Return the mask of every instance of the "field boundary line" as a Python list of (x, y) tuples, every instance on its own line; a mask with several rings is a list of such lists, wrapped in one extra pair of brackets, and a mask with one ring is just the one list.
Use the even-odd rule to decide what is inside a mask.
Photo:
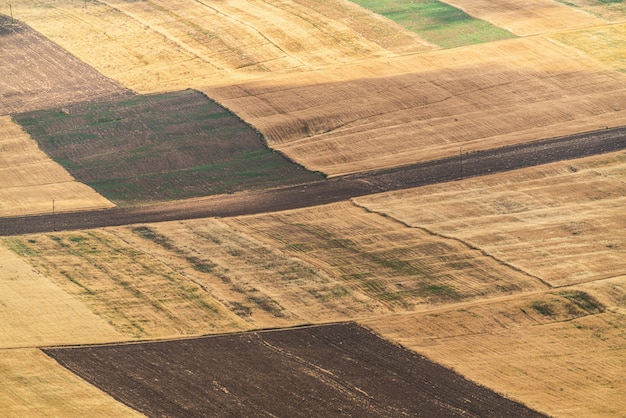
[(425, 227), (416, 225), (412, 225), (392, 215), (374, 210), (356, 202), (354, 198), (349, 200), (354, 206), (374, 214), (387, 218), (408, 228), (420, 230), (432, 236), (455, 241), (467, 247), (468, 249), (478, 251), (484, 256), (493, 260), (497, 263), (505, 267), (527, 276), (540, 283), (548, 289), (553, 289), (561, 286), (555, 286), (549, 283), (540, 277), (532, 274), (489, 253), (485, 250), (472, 244), (469, 242), (459, 238), (442, 234)]

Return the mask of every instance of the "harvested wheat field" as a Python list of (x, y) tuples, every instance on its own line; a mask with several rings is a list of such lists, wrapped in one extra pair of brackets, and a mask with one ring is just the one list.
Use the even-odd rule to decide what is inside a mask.
[(445, 2), (461, 9), (473, 16), (491, 23), (499, 27), (504, 28), (519, 36), (526, 36), (556, 32), (562, 32), (577, 29), (607, 24), (609, 22), (591, 13), (576, 7), (572, 7), (572, 3), (553, 0), (525, 0), (521, 2), (513, 0), (446, 0)]
[(448, 237), (455, 238), (529, 274), (538, 277), (557, 287), (623, 275), (626, 268), (626, 250), (624, 246), (626, 223), (623, 210), (626, 203), (626, 155), (622, 152), (521, 170), (505, 174), (399, 192), (358, 198), (357, 202), (371, 211), (383, 213), (404, 223)]
[(0, 72), (3, 76), (0, 80), (0, 115), (6, 115), (11, 113), (43, 108), (70, 102), (93, 99), (102, 100), (130, 93), (116, 82), (106, 78), (90, 67), (20, 21), (12, 21), (9, 17), (0, 15)]
[[(583, 30), (549, 35), (550, 38), (568, 45), (583, 52), (592, 58), (601, 62), (607, 67), (621, 72), (626, 74), (626, 23), (597, 27)], [(626, 20), (626, 11), (624, 14), (624, 20)]]
[(527, 296), (423, 314), (405, 315), (363, 321), (382, 336), (425, 355), (431, 360), (452, 368), (466, 377), (551, 416), (564, 417), (620, 417), (626, 409), (623, 373), (626, 368), (626, 315), (626, 278), (623, 276), (539, 295)]
[(466, 152), (620, 125), (626, 118), (626, 76), (602, 65), (573, 49), (543, 38), (536, 37), (498, 42), (353, 65), (331, 71), (287, 76), (225, 87), (202, 90), (258, 128), (265, 136), (270, 146), (283, 152), (309, 169), (322, 171), (332, 176), (458, 155), (460, 145)]
[(102, 230), (80, 232), (32, 235), (7, 238), (3, 241), (42, 274), (97, 315), (105, 320), (126, 339), (149, 338), (159, 338), (243, 329), (247, 329), (246, 325), (214, 299), (201, 283), (197, 283), (147, 254)]
[(112, 203), (87, 186), (78, 182), (61, 166), (53, 161), (42, 151), (38, 148), (37, 143), (7, 116), (0, 116), (0, 216), (11, 216), (33, 214), (49, 213), (53, 211), (53, 204), (55, 212), (98, 209), (112, 207)]
[(338, 280), (345, 286), (368, 296), (386, 308), (377, 312), (411, 311), (427, 309), (436, 305), (514, 293), (535, 291), (546, 288), (545, 284), (535, 278), (514, 270), (457, 240), (434, 235), (426, 231), (410, 227), (374, 213), (370, 213), (347, 202), (313, 208), (262, 215), (228, 219), (223, 221), (268, 244), (291, 256), (304, 260)]
[(88, 416), (111, 417), (138, 417), (145, 416), (126, 406), (61, 366), (37, 348), (25, 348), (23, 349), (0, 350), (0, 408), (4, 416), (23, 417), (53, 416), (62, 417), (74, 417), (79, 418)]
[(305, 2), (261, 1), (235, 1), (212, 3), (175, 1), (129, 2), (112, 0), (85, 4), (67, 0), (49, 1), (20, 0), (13, 8), (16, 18), (24, 21), (107, 76), (119, 81), (127, 87), (142, 93), (173, 90), (224, 83), (263, 76), (274, 71), (303, 71), (375, 57), (420, 52), (436, 48), (418, 36), (389, 21), (348, 2), (320, 2), (310, 5)]

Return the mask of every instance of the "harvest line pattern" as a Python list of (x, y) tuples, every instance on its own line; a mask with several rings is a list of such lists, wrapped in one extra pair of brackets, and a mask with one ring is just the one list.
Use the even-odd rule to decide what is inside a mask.
[(300, 208), (342, 201), (355, 197), (376, 193), (422, 186), (524, 168), (553, 162), (579, 158), (626, 149), (626, 127), (622, 126), (573, 135), (466, 154), (434, 161), (389, 169), (366, 172), (293, 186), (209, 197), (191, 200), (132, 207), (118, 207), (111, 209), (85, 212), (65, 213), (34, 216), (0, 218), (0, 236), (5, 236), (59, 230), (75, 230), (140, 223), (213, 217), (228, 217)]

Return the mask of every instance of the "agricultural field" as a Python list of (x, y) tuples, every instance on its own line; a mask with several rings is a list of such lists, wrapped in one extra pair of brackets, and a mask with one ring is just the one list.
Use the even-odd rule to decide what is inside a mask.
[[(355, 324), (337, 324), (279, 331), (259, 332), (156, 343), (44, 350), (52, 357), (90, 382), (149, 416), (287, 416), (294, 417), (325, 416), (349, 417), (360, 416), (496, 416), (541, 417), (538, 413), (470, 382), (451, 371), (428, 361), (419, 355), (389, 343)], [(200, 392), (191, 388), (204, 388)], [(155, 363), (165, 367), (154, 367)]]
[(106, 199), (84, 184), (77, 181), (61, 166), (53, 161), (38, 147), (36, 142), (29, 136), (8, 116), (0, 116), (0, 216), (9, 216), (58, 212), (99, 209), (112, 207), (113, 203)]
[(130, 93), (122, 85), (104, 76), (23, 23), (0, 14), (0, 41), (2, 45), (0, 52), (0, 71), (2, 75), (0, 82), (0, 116), (18, 112), (44, 108), (77, 101), (90, 100), (102, 100), (125, 95)]
[[(18, 0), (0, 7), (0, 109), (0, 215), (10, 224), (53, 220), (42, 232), (0, 237), (0, 409), (13, 416), (194, 416), (205, 413), (247, 415), (268, 412), (278, 415), (428, 415), (615, 417), (625, 411), (626, 237), (626, 153), (622, 151), (472, 178), (463, 177), (462, 158), (489, 149), (594, 131), (616, 133), (626, 118), (626, 10), (622, 1), (587, 0), (451, 1), (235, 0), (208, 3), (177, 0)], [(386, 186), (366, 172), (458, 156), (461, 167), (458, 181), (368, 195), (360, 192)], [(112, 211), (138, 223), (81, 230), (57, 230), (56, 218), (105, 219)], [(228, 208), (228, 217), (152, 222), (136, 214), (205, 210), (212, 205)], [(243, 216), (232, 208), (254, 196), (249, 206), (282, 210)], [(357, 189), (356, 198), (323, 200), (328, 183), (333, 194)]]
[(445, 48), (453, 48), (468, 45), (495, 41), (515, 37), (512, 33), (500, 27), (491, 24), (484, 20), (477, 19), (467, 14), (460, 8), (454, 7), (451, 2), (441, 2), (437, 0), (420, 0), (416, 1), (394, 0), (389, 1), (371, 0), (355, 0), (354, 2), (385, 17), (422, 36), (429, 41)]
[(13, 116), (51, 157), (61, 164), (76, 178), (118, 204), (134, 204), (157, 201), (166, 201), (252, 189), (276, 187), (322, 179), (320, 175), (308, 172), (267, 147), (258, 133), (231, 113), (199, 92), (191, 90), (150, 95), (139, 95), (112, 101), (100, 102), (86, 102), (59, 108), (17, 114)]
[(626, 225), (623, 213), (626, 196), (625, 178), (626, 168), (626, 154), (619, 152), (597, 157), (547, 165), (458, 183), (430, 186), (417, 189), (370, 196), (356, 199), (357, 203), (371, 211), (384, 214), (405, 224), (425, 229), (431, 233), (460, 240), (470, 246), (480, 248), (490, 255), (535, 277), (540, 277), (554, 287), (558, 287), (605, 279), (622, 275), (626, 266), (626, 249), (623, 244), (626, 237)]

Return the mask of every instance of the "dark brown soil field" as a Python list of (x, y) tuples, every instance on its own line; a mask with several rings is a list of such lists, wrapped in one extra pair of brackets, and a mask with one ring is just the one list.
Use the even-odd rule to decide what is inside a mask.
[(44, 151), (63, 166), (78, 180), (92, 187), (107, 198), (120, 204), (132, 204), (183, 199), (192, 197), (284, 186), (323, 179), (320, 174), (308, 171), (266, 147), (260, 134), (233, 114), (198, 91), (185, 90), (176, 92), (148, 95), (140, 95), (102, 102), (91, 101), (58, 108), (17, 114), (13, 116), (39, 144)]
[(626, 149), (626, 127), (619, 127), (484, 151), (465, 154), (461, 156), (385, 170), (361, 173), (344, 177), (318, 181), (293, 186), (195, 199), (144, 206), (126, 207), (97, 211), (21, 217), (0, 218), (0, 236), (61, 230), (71, 230), (130, 224), (209, 217), (226, 217), (299, 208), (347, 200), (354, 197), (385, 191), (415, 187), (468, 177), (484, 175), (565, 160)]
[(132, 94), (120, 84), (105, 77), (26, 25), (18, 21), (12, 21), (9, 17), (0, 15), (0, 84), (0, 115), (51, 107), (79, 101), (92, 100), (102, 100)]
[(542, 415), (465, 379), (452, 371), (431, 362), (419, 355), (383, 340), (356, 324), (336, 324), (275, 331), (256, 332), (160, 342), (69, 348), (52, 348), (43, 350), (64, 366), (122, 402), (149, 416), (198, 417), (202, 416), (237, 417), (250, 416), (311, 417), (402, 417), (443, 417), (464, 416), (487, 417), (537, 417)]

